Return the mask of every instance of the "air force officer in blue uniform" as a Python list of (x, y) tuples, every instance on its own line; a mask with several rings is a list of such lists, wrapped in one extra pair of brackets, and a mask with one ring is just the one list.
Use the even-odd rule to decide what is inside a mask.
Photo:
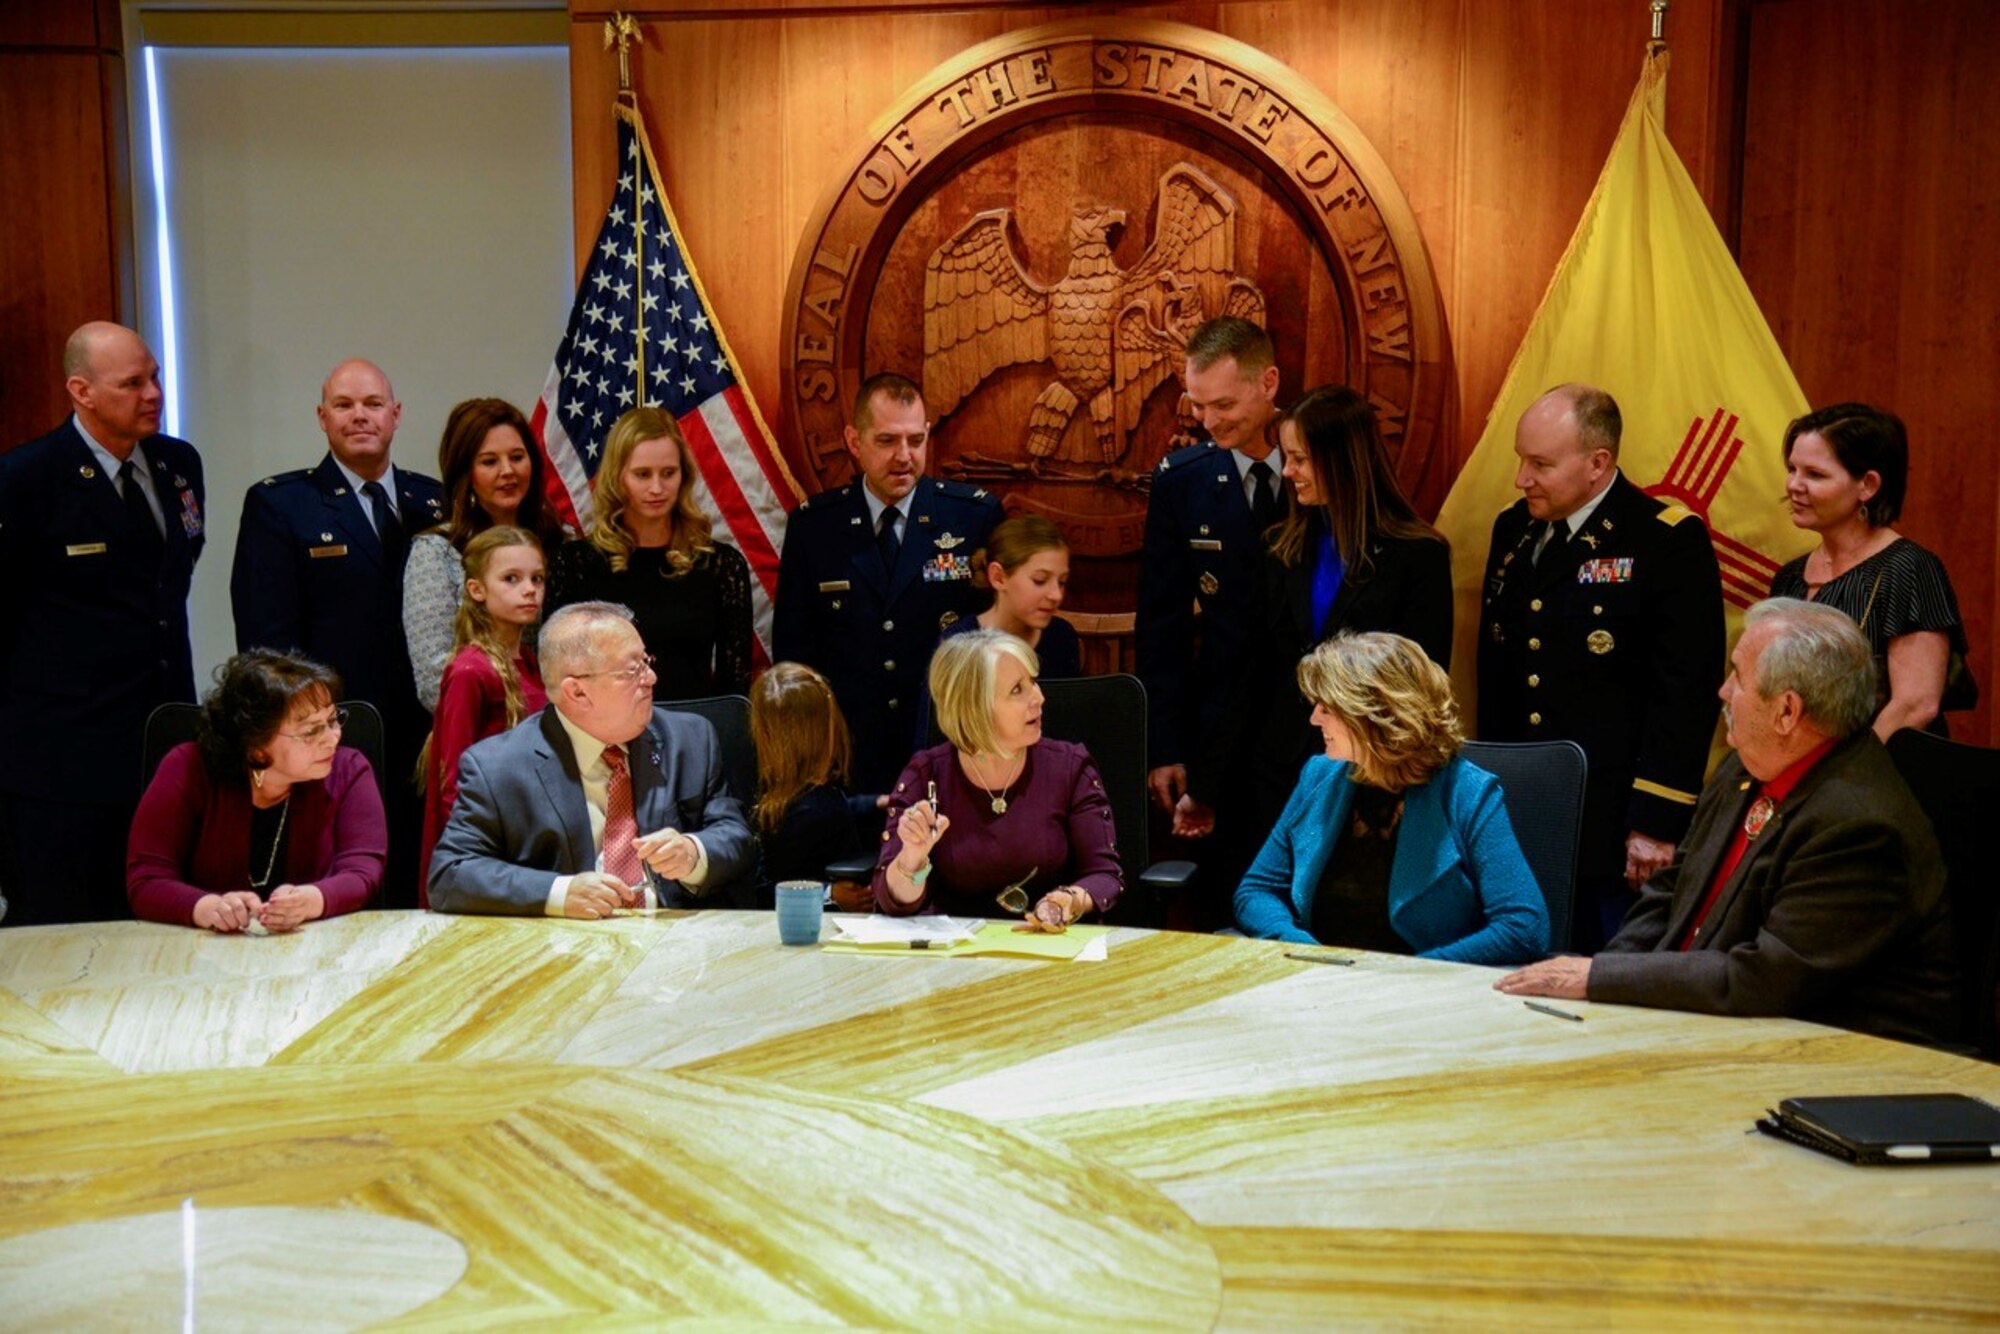
[(929, 427), (919, 387), (901, 375), (883, 372), (863, 382), (845, 439), (858, 479), (807, 499), (788, 518), (772, 629), (775, 658), (812, 665), (829, 679), (855, 739), (854, 787), (862, 793), (885, 793), (922, 741), (916, 734), (921, 686), (942, 627), (982, 609), (988, 596), (973, 584), (973, 557), (1001, 516), (1000, 503), (984, 490), (924, 476)]
[(1188, 339), (1184, 389), (1210, 441), (1174, 451), (1153, 475), (1146, 520), (1135, 626), (1136, 666), (1149, 700), (1149, 786), (1158, 805), (1176, 811), (1176, 827), (1207, 824), (1214, 817), (1186, 796), (1186, 760), (1216, 726), (1242, 663), (1264, 530), (1284, 514), (1274, 436), (1279, 375), (1270, 338), (1263, 329), (1241, 318), (1225, 317), (1204, 322)]
[(187, 608), (192, 570), (204, 544), (204, 490), (200, 458), (188, 442), (157, 434), (162, 405), (157, 363), (137, 333), (112, 323), (91, 323), (72, 334), (62, 361), (74, 415), (56, 430), (0, 457), (0, 569), (6, 569), (17, 598), (0, 623), (0, 881), (11, 901), (8, 924), (26, 925), (128, 917), (123, 873), (127, 833), (138, 795), (144, 721), (160, 702), (194, 700)]
[(260, 647), (298, 651), (339, 671), (347, 698), (368, 701), (383, 714), (386, 772), (384, 782), (392, 845), (382, 907), (414, 906), (415, 842), (421, 803), (408, 781), (430, 723), (415, 693), (401, 614), (404, 563), (411, 536), (442, 521), (442, 489), (435, 479), (392, 466), (390, 455), (401, 408), (383, 371), (358, 358), (336, 366), (323, 385), (317, 416), (330, 450), (316, 468), (272, 475), (248, 489), (230, 583), (238, 650)]

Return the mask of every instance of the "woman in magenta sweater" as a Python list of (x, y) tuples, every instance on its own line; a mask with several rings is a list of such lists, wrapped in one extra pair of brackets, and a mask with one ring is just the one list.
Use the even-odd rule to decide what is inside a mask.
[(138, 918), (223, 932), (292, 930), (306, 921), (361, 909), (379, 886), (388, 851), (381, 793), (368, 762), (358, 751), (338, 748), (345, 711), (337, 707), (339, 680), (330, 669), (300, 657), (262, 649), (238, 654), (218, 669), (217, 682), (204, 701), (196, 739), (167, 753), (140, 801), (128, 843), (127, 893)]
[(943, 639), (934, 653), (928, 680), (939, 728), (949, 741), (914, 755), (888, 798), (886, 831), (872, 886), (878, 911), (896, 916), (934, 910), (959, 916), (1020, 915), (1032, 929), (1059, 933), (1084, 913), (1110, 911), (1123, 889), (1111, 809), (1095, 764), (1083, 746), (1042, 737), (1038, 658), (1025, 642), (1001, 630), (979, 629)]

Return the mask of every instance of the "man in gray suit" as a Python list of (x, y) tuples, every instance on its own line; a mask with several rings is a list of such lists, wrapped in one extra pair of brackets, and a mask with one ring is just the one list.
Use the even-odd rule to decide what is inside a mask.
[(464, 752), (458, 797), (433, 855), (428, 892), (432, 909), (446, 912), (603, 918), (620, 908), (696, 906), (751, 870), (754, 860), (752, 838), (739, 803), (726, 790), (715, 730), (701, 717), (653, 708), (653, 667), (626, 607), (600, 601), (572, 604), (552, 616), (541, 633), (540, 661), (551, 707)]
[(1789, 1016), (1903, 1040), (1940, 1043), (1954, 1038), (1956, 970), (1942, 858), (1928, 821), (1870, 727), (1875, 707), (1874, 667), (1867, 641), (1844, 613), (1802, 601), (1774, 597), (1751, 608), (1721, 693), (1730, 744), (1735, 748), (1706, 786), (1674, 861), (1647, 883), (1612, 942), (1594, 958), (1560, 957), (1529, 966), (1496, 982), (1500, 991), (1743, 1016)]

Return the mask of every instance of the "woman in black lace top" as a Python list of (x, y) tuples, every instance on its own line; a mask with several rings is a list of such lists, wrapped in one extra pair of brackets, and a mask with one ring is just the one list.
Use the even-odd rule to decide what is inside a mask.
[(1855, 402), (1820, 409), (1793, 422), (1786, 432), (1787, 498), (1795, 526), (1820, 534), (1819, 547), (1778, 570), (1770, 594), (1813, 600), (1848, 613), (1869, 639), (1878, 665), (1878, 712), (1872, 727), (1883, 740), (1905, 726), (1941, 731), (1948, 664), (1966, 651), (1966, 639), (1951, 583), (1939, 558), (1895, 530), (1906, 491), (1909, 452), (1903, 423), (1892, 414)]
[(747, 692), (751, 676), (752, 630), (749, 565), (737, 547), (716, 540), (694, 497), (698, 481), (690, 450), (671, 416), (659, 408), (628, 410), (611, 428), (596, 481), (588, 537), (563, 543), (551, 563), (547, 615), (575, 601), (604, 600), (628, 606), (648, 652), (656, 659), (654, 697), (660, 701)]

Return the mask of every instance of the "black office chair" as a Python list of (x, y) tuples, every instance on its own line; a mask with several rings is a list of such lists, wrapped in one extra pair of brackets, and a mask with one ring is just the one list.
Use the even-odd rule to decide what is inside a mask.
[(661, 706), (670, 710), (691, 713), (703, 717), (714, 727), (719, 740), (725, 780), (732, 794), (747, 808), (754, 802), (757, 784), (757, 768), (755, 750), (750, 728), (749, 700), (742, 695), (725, 695), (667, 702)]
[[(148, 717), (143, 737), (141, 787), (148, 785), (166, 753), (175, 746), (195, 739), (200, 706), (188, 703), (166, 703), (157, 707)], [(380, 790), (386, 794), (389, 779), (384, 770), (383, 724), (380, 714), (371, 703), (355, 700), (340, 703), (348, 715), (339, 741), (342, 747), (358, 750), (368, 760)]]
[(1492, 774), (1500, 781), (1510, 821), (1527, 863), (1541, 886), (1549, 914), (1552, 953), (1568, 948), (1587, 769), (1586, 753), (1572, 740), (1525, 743), (1467, 742), (1461, 751), (1467, 760)]
[(2000, 750), (1951, 741), (1926, 732), (1907, 729), (1893, 734), (1888, 744), (1889, 754), (1931, 821), (1944, 857), (1961, 982), (1963, 1035), (1985, 1060), (2000, 1061), (2000, 896), (1990, 862), (1990, 831), (1986, 826), (2000, 802)]
[[(746, 821), (757, 797), (757, 761), (750, 726), (749, 700), (742, 695), (726, 695), (665, 702), (661, 707), (700, 716), (714, 726), (718, 739), (725, 782), (731, 794), (743, 805)], [(720, 889), (715, 905), (741, 909), (770, 908), (772, 904), (758, 902), (757, 876), (751, 873)]]

